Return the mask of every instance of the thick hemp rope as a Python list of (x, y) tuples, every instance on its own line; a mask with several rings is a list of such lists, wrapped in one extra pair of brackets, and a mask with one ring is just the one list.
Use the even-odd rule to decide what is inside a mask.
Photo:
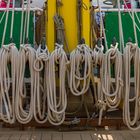
[[(49, 67), (48, 82), (47, 89), (48, 89), (47, 93), (48, 105), (48, 119), (51, 124), (55, 125), (59, 125), (63, 123), (65, 119), (65, 113), (67, 105), (67, 101), (66, 86), (66, 72), (68, 63), (68, 59), (66, 54), (63, 48), (63, 45), (56, 44), (56, 46), (55, 50), (51, 53), (49, 61)], [(56, 65), (59, 65), (59, 89), (60, 90), (56, 89), (57, 85), (56, 80), (57, 73), (56, 72)]]
[(78, 45), (76, 49), (71, 52), (70, 57), (70, 81), (69, 83), (70, 89), (73, 95), (78, 96), (85, 94), (88, 90), (89, 88), (90, 80), (92, 61), (92, 55), (91, 50), (87, 45), (83, 44), (82, 45)]
[[(101, 123), (102, 113), (104, 109), (105, 111), (107, 106), (112, 109), (117, 108), (119, 105), (121, 100), (122, 94), (123, 83), (122, 74), (122, 54), (119, 52), (118, 47), (118, 43), (115, 44), (117, 45), (111, 45), (111, 47), (105, 54), (103, 58), (100, 72), (101, 84), (101, 93), (99, 101), (99, 104), (102, 104), (98, 106), (102, 107), (100, 109), (99, 125)], [(113, 82), (113, 78), (111, 72), (111, 65), (114, 65), (115, 73), (115, 78), (114, 76), (115, 82)]]
[[(138, 125), (138, 122), (140, 118), (140, 97), (139, 93), (140, 89), (140, 50), (137, 45), (129, 42), (128, 44), (127, 42), (126, 48), (124, 50), (124, 63), (125, 81), (125, 87), (124, 91), (125, 93), (124, 104), (123, 113), (124, 121), (128, 127), (128, 128), (132, 130), (136, 130), (140, 129), (140, 125)], [(134, 65), (134, 93), (133, 95), (131, 91), (130, 93), (131, 73), (131, 68), (132, 62)], [(132, 112), (130, 112), (130, 105), (132, 105), (132, 103), (136, 103), (134, 105), (134, 109), (133, 119), (132, 116)]]
[[(17, 119), (19, 123), (23, 124), (27, 124), (28, 123), (32, 120), (34, 111), (34, 97), (35, 83), (35, 72), (33, 67), (35, 59), (35, 52), (34, 48), (33, 48), (28, 44), (24, 45), (21, 45), (19, 52), (19, 56), (17, 62), (18, 62), (17, 66), (16, 66), (18, 70), (17, 83), (17, 89), (15, 99), (15, 107), (16, 119)], [(30, 93), (26, 91), (26, 86), (24, 80), (25, 80), (24, 78), (26, 66), (27, 62), (29, 64), (30, 78)]]
[[(118, 107), (119, 103), (120, 104), (122, 88), (123, 87), (122, 72), (122, 55), (119, 51), (118, 48), (118, 44), (117, 42), (115, 46), (111, 45), (111, 47), (106, 53), (102, 63), (101, 72), (102, 91), (105, 96), (105, 99), (107, 104), (110, 108), (114, 108)], [(112, 92), (111, 89), (111, 85), (113, 86), (112, 80), (113, 78), (111, 76), (111, 65), (114, 65), (115, 73), (115, 80), (114, 85), (115, 83), (116, 90)]]
[[(14, 110), (15, 106), (15, 101), (16, 85), (17, 69), (16, 65), (17, 63), (18, 51), (14, 44), (11, 44), (7, 45), (3, 45), (1, 49), (0, 50), (0, 64), (1, 68), (0, 75), (0, 98), (0, 117), (4, 122), (12, 124), (15, 122), (15, 114)], [(12, 81), (12, 86), (10, 86), (10, 83)], [(10, 72), (11, 74), (11, 81), (10, 80)], [(11, 66), (10, 68), (9, 70), (9, 66)], [(11, 97), (13, 98), (10, 98)]]
[(46, 89), (48, 84), (48, 80), (47, 77), (48, 79), (49, 61), (49, 53), (47, 47), (45, 49), (41, 49), (41, 45), (40, 45), (37, 50), (36, 53), (36, 60), (34, 61), (35, 79), (35, 83), (34, 100), (34, 117), (36, 121), (36, 122), (41, 123), (45, 123), (47, 120), (47, 113), (46, 115), (47, 107), (47, 89)]

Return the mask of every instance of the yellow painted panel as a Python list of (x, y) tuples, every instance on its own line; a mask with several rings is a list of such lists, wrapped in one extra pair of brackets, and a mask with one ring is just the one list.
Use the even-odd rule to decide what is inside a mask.
[(76, 8), (77, 10), (76, 5), (77, 0), (61, 0), (63, 4), (63, 5), (60, 10), (60, 15), (63, 17), (65, 26), (66, 35), (68, 43), (69, 49), (69, 51), (71, 51), (76, 47), (78, 43), (77, 30), (77, 18), (76, 11), (77, 13)]
[[(61, 0), (63, 4), (63, 6), (59, 7), (59, 11), (58, 9), (60, 16), (62, 16), (63, 17), (65, 26), (65, 30), (67, 41), (68, 41), (69, 51), (71, 51), (77, 46), (78, 42), (77, 29), (78, 31), (77, 22), (77, 0)], [(51, 53), (54, 49), (55, 37), (55, 28), (54, 24), (53, 17), (56, 13), (56, 0), (48, 0), (48, 5), (47, 18), (48, 16), (47, 23), (47, 27), (46, 31), (47, 37), (47, 44), (50, 51)], [(90, 4), (89, 0), (83, 0), (84, 5), (86, 5), (87, 9), (82, 8), (82, 37), (85, 38), (86, 42), (86, 44), (90, 45), (90, 11), (89, 6), (90, 8)]]
[(52, 52), (54, 50), (55, 38), (55, 31), (53, 18), (56, 13), (56, 0), (48, 0), (48, 7), (47, 14), (47, 18), (46, 27), (47, 25), (46, 29), (47, 45), (50, 52)]
[(85, 38), (86, 44), (90, 46), (90, 0), (83, 0), (82, 16), (82, 27), (83, 25), (82, 30), (83, 30), (82, 33), (82, 37)]

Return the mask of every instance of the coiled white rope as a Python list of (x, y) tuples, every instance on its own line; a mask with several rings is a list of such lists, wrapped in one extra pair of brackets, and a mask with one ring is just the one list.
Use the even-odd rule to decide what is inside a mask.
[[(18, 51), (14, 44), (10, 44), (8, 45), (4, 45), (0, 50), (0, 67), (1, 65), (0, 72), (0, 117), (4, 122), (12, 124), (15, 122), (15, 105), (16, 87), (17, 69), (16, 65), (17, 63)], [(10, 74), (11, 72), (11, 76), (12, 86), (10, 91)], [(9, 68), (10, 65), (10, 70)], [(11, 97), (13, 98), (10, 98)]]
[[(47, 89), (48, 89), (47, 93), (48, 105), (48, 119), (51, 124), (55, 125), (59, 125), (63, 123), (65, 119), (65, 112), (67, 105), (66, 83), (66, 73), (68, 62), (67, 56), (63, 48), (63, 45), (56, 44), (56, 46), (55, 50), (51, 53), (49, 61), (49, 67), (48, 82)], [(59, 65), (59, 92), (57, 88), (56, 90), (57, 84), (56, 79), (56, 64)]]
[[(131, 43), (127, 43), (126, 48), (124, 50), (124, 63), (125, 81), (125, 88), (124, 90), (125, 94), (124, 103), (123, 113), (124, 121), (128, 127), (128, 128), (132, 130), (136, 130), (140, 129), (140, 125), (137, 125), (138, 120), (139, 122), (140, 116), (140, 93), (139, 95), (140, 87), (140, 50), (136, 44)], [(131, 70), (131, 65), (133, 61), (134, 67), (134, 94), (133, 96), (131, 91), (130, 93), (130, 86), (131, 78), (130, 80)], [(135, 106), (133, 110), (134, 111), (133, 118), (132, 120), (132, 113), (130, 111), (130, 104), (131, 106), (133, 102)]]
[(34, 99), (34, 117), (36, 121), (36, 122), (41, 123), (41, 124), (46, 122), (47, 120), (47, 112), (46, 114), (47, 108), (47, 89), (46, 85), (48, 84), (48, 76), (49, 72), (48, 74), (49, 66), (49, 53), (47, 47), (45, 49), (41, 49), (41, 45), (40, 45), (36, 52), (36, 60), (34, 61), (35, 77), (35, 82)]
[[(99, 101), (100, 111), (99, 124), (101, 124), (102, 113), (104, 109), (105, 110), (107, 106), (112, 109), (117, 108), (119, 105), (121, 100), (122, 94), (123, 83), (122, 74), (122, 55), (119, 51), (118, 48), (118, 44), (117, 42), (115, 46), (111, 45), (111, 47), (105, 54), (102, 60), (101, 71), (100, 69), (101, 85), (101, 93)], [(115, 82), (112, 81), (113, 78), (111, 76), (111, 65), (114, 65), (115, 71)], [(114, 84), (116, 89), (112, 91), (111, 89), (114, 88)]]
[(76, 49), (71, 52), (70, 57), (70, 81), (69, 83), (70, 89), (73, 95), (78, 96), (85, 94), (88, 90), (89, 89), (90, 79), (90, 75), (92, 71), (91, 72), (92, 55), (91, 50), (87, 45), (83, 44), (82, 45), (78, 45)]
[[(122, 55), (119, 51), (118, 48), (118, 44), (117, 42), (115, 46), (111, 45), (111, 47), (106, 53), (102, 62), (101, 73), (101, 79), (102, 87), (102, 91), (105, 96), (106, 104), (107, 102), (108, 107), (112, 108), (116, 108), (120, 104), (122, 89), (123, 85), (122, 70)], [(116, 90), (112, 92), (111, 90), (111, 86), (113, 86), (111, 74), (111, 65), (113, 65), (114, 63), (115, 73), (115, 83), (114, 81), (116, 89)]]
[(94, 49), (92, 55), (93, 59), (93, 63), (96, 67), (98, 64), (101, 65), (103, 59), (104, 53), (103, 54), (104, 48), (104, 47), (102, 44), (100, 47), (96, 45)]
[[(16, 87), (17, 85), (17, 90), (15, 98), (15, 109), (16, 119), (17, 119), (19, 123), (23, 124), (27, 124), (28, 123), (32, 120), (33, 116), (34, 106), (34, 96), (35, 82), (35, 78), (33, 65), (35, 60), (35, 50), (28, 44), (24, 45), (21, 45), (19, 52), (19, 56), (17, 62), (18, 65), (16, 66), (18, 70), (17, 82)], [(30, 77), (30, 93), (27, 93), (26, 88), (24, 81), (24, 77), (26, 65), (28, 63), (29, 63)], [(27, 96), (29, 96), (28, 102), (25, 102), (26, 99), (27, 101)]]

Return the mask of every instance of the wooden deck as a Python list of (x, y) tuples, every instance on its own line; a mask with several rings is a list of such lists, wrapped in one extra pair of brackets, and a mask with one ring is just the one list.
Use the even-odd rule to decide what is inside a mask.
[(96, 131), (88, 131), (70, 132), (62, 132), (42, 130), (28, 131), (12, 131), (11, 129), (9, 130), (3, 130), (3, 128), (0, 132), (0, 140), (140, 140), (140, 131), (134, 131), (136, 132), (130, 131)]

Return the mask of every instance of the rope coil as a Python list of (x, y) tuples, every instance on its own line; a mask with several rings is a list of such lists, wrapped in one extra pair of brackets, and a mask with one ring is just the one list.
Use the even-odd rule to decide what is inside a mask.
[[(71, 52), (70, 57), (70, 80), (69, 84), (71, 92), (76, 96), (79, 96), (86, 93), (89, 88), (90, 80), (91, 69), (92, 57), (91, 50), (87, 45), (83, 44), (82, 45), (78, 45), (76, 49), (75, 50)], [(82, 62), (84, 66), (81, 66), (81, 64)], [(81, 88), (79, 91), (79, 87), (81, 86)], [(81, 71), (82, 68), (82, 73)]]

